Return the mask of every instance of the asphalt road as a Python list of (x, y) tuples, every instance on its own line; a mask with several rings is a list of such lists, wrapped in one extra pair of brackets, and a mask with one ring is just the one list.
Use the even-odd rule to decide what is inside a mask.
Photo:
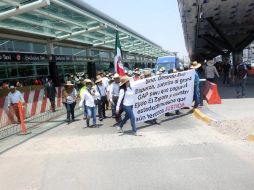
[(249, 190), (254, 189), (254, 166), (253, 162), (254, 154), (254, 147), (252, 143), (234, 140), (217, 132), (211, 128), (198, 121), (190, 114), (178, 118), (168, 117), (160, 117), (160, 125), (150, 126), (146, 124), (138, 125), (141, 136), (132, 136), (129, 124), (125, 128), (126, 133), (122, 135), (116, 132), (111, 119), (104, 120), (104, 125), (97, 129), (83, 129), (85, 122), (81, 119), (69, 125), (64, 124), (32, 139), (0, 155), (0, 190), (32, 190), (36, 189), (47, 190), (150, 190), (219, 190)]

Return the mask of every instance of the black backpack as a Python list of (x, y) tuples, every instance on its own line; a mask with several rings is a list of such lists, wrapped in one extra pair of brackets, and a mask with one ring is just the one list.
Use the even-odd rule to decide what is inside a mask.
[(239, 79), (243, 79), (247, 73), (247, 72), (246, 68), (244, 64), (241, 64), (237, 66), (237, 75)]

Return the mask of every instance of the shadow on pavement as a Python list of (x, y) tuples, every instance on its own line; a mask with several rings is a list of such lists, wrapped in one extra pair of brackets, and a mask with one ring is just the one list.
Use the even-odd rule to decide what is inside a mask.
[[(223, 84), (222, 80), (219, 80), (217, 83), (218, 90), (219, 94), (221, 97), (221, 99), (240, 99), (236, 97), (236, 88), (235, 84), (231, 83), (232, 84)], [(254, 98), (254, 77), (250, 76), (247, 78), (246, 85), (246, 94), (244, 98)]]
[[(193, 113), (193, 110), (189, 110), (188, 112), (184, 113), (182, 113), (178, 115), (172, 113), (171, 112), (169, 116), (165, 116), (168, 118), (166, 119), (164, 119), (159, 122), (156, 124), (148, 124), (143, 126), (137, 127), (137, 130), (139, 130), (147, 128), (153, 126), (160, 126), (161, 124), (169, 121), (172, 120), (184, 117)], [(124, 132), (128, 134), (130, 134), (128, 133), (132, 134), (132, 130), (128, 130)]]

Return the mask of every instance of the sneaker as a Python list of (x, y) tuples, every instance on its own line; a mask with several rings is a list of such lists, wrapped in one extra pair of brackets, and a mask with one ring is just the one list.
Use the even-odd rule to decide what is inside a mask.
[(124, 133), (123, 129), (119, 127), (118, 129), (118, 133), (122, 133), (123, 134)]
[(138, 136), (138, 133), (136, 132), (133, 133), (134, 136)]
[(99, 118), (99, 121), (103, 121), (103, 118)]
[(176, 111), (175, 112), (176, 115), (180, 115), (182, 113), (178, 110)]
[(159, 124), (156, 119), (155, 121), (154, 119), (153, 124), (158, 125)]

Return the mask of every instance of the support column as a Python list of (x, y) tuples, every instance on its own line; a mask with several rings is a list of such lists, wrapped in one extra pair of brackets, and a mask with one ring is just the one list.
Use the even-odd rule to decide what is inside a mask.
[(243, 61), (243, 51), (241, 50), (242, 51), (238, 51), (232, 52), (233, 62), (233, 66), (234, 68), (240, 63)]
[(87, 56), (90, 57), (90, 60), (87, 64), (87, 70), (88, 78), (92, 80), (96, 80), (96, 71), (97, 73), (96, 69), (96, 65), (93, 58), (92, 59), (92, 54), (91, 50), (88, 50), (87, 52)]
[(230, 54), (223, 54), (222, 57), (222, 62), (225, 63), (229, 63), (230, 59)]
[[(49, 71), (50, 77), (53, 81), (56, 87), (60, 85), (58, 71), (58, 69), (56, 64), (56, 60), (55, 59), (51, 59), (50, 61), (49, 59)], [(47, 46), (47, 51), (48, 55), (54, 55), (54, 47), (52, 43), (48, 43)]]

